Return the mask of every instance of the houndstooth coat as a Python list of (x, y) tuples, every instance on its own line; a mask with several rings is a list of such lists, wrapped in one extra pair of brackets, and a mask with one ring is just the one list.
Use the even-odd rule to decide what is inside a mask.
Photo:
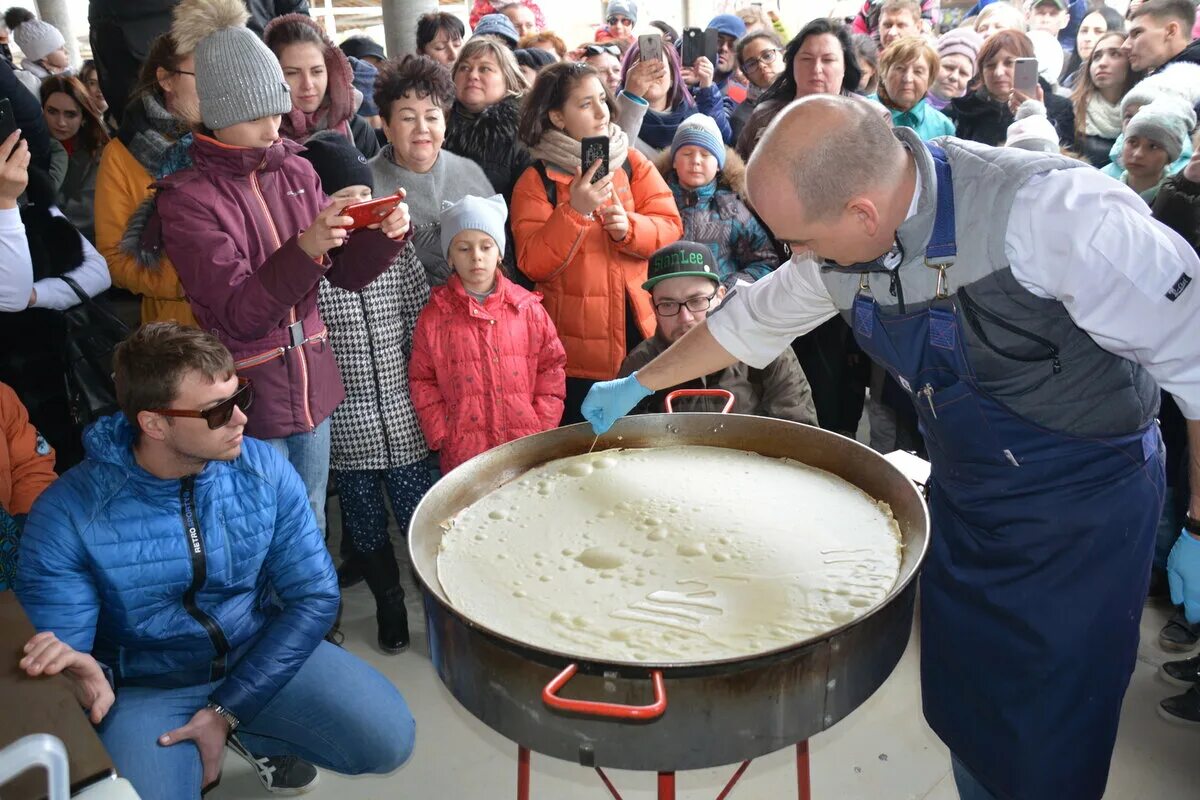
[(411, 464), (426, 458), (429, 452), (415, 414), (409, 392), (408, 365), (417, 318), (428, 301), (430, 292), (424, 269), (409, 242), (384, 274), (358, 293), (345, 291), (322, 280), (319, 293), (320, 313), (330, 332), (330, 339), (346, 392), (346, 399), (333, 411), (331, 429), (331, 467), (336, 470), (381, 470)]

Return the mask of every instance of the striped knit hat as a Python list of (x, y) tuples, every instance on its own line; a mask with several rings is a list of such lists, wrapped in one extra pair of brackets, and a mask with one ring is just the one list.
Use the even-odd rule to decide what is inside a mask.
[(672, 161), (678, 150), (683, 147), (693, 145), (701, 147), (709, 152), (716, 158), (719, 170), (724, 168), (726, 157), (726, 152), (722, 137), (715, 121), (707, 115), (702, 113), (696, 113), (684, 120), (677, 129), (673, 139), (671, 150)]

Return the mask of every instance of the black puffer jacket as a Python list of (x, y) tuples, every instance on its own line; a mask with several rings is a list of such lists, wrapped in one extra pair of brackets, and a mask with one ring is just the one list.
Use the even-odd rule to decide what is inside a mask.
[[(955, 99), (943, 111), (955, 124), (958, 138), (969, 140), (992, 146), (1003, 146), (1006, 140), (1008, 127), (1015, 119), (1007, 104), (992, 100), (985, 89), (981, 89)], [(1070, 100), (1055, 94), (1050, 85), (1043, 80), (1038, 79), (1044, 94), (1048, 117), (1058, 134), (1061, 147), (1074, 147), (1074, 112)]]
[(511, 199), (512, 191), (517, 180), (533, 160), (517, 138), (521, 98), (509, 97), (477, 114), (472, 114), (456, 102), (449, 116), (443, 147), (450, 152), (475, 161), (482, 169), (495, 190), (504, 196), (506, 202)]
[(1112, 162), (1109, 155), (1116, 140), (1097, 135), (1085, 135), (1081, 138), (1075, 138), (1075, 150), (1081, 155), (1093, 166), (1097, 168), (1102, 168)]

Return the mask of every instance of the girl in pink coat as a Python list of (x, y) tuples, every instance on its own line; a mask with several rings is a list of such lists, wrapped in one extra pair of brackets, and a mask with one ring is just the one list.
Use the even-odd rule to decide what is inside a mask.
[(506, 206), (500, 194), (486, 199), (467, 195), (457, 204), (446, 203), (441, 217), (441, 242), (454, 273), (444, 286), (433, 287), (429, 303), (418, 318), (409, 369), (411, 397), (429, 448), (439, 452), (443, 473), (476, 455), (511, 440), (556, 427), (562, 416), (565, 392), (565, 352), (556, 331), (538, 296), (506, 279), (499, 267), (505, 244)]

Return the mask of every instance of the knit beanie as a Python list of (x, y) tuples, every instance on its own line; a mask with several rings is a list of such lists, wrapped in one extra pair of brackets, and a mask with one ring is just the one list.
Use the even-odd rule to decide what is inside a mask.
[(726, 153), (725, 146), (715, 120), (703, 113), (695, 113), (679, 124), (673, 139), (671, 149), (671, 156), (672, 162), (679, 148), (691, 145), (699, 146), (711, 153), (716, 158), (719, 170), (725, 167)]
[(721, 14), (714, 17), (707, 25), (706, 29), (716, 29), (720, 35), (727, 35), (739, 39), (746, 34), (746, 26), (743, 20), (737, 16), (732, 14)]
[(514, 54), (519, 65), (533, 70), (537, 72), (543, 68), (557, 62), (557, 60), (554, 54), (542, 48), (524, 48), (515, 50)]
[(346, 136), (337, 131), (327, 130), (316, 134), (304, 142), (304, 150), (298, 154), (310, 162), (321, 182), (322, 188), (328, 196), (350, 186), (364, 185), (373, 188), (373, 174), (366, 159)]
[(966, 57), (971, 63), (973, 72), (978, 57), (978, 53), (983, 43), (982, 37), (971, 28), (955, 28), (944, 34), (937, 41), (937, 51), (940, 59), (950, 55), (960, 55)]
[(636, 0), (610, 0), (606, 6), (605, 17), (606, 19), (615, 15), (621, 15), (627, 18), (636, 25), (637, 21), (638, 9)]
[(1126, 139), (1133, 136), (1144, 137), (1162, 146), (1169, 156), (1168, 163), (1173, 162), (1180, 157), (1185, 141), (1197, 122), (1195, 111), (1183, 98), (1172, 95), (1163, 95), (1147, 105), (1142, 106), (1129, 122), (1125, 132)]
[(502, 14), (494, 13), (483, 16), (472, 32), (473, 37), (489, 35), (497, 36), (504, 40), (510, 48), (516, 48), (519, 40), (518, 32), (509, 18)]
[(51, 53), (65, 46), (65, 40), (61, 32), (51, 24), (39, 19), (32, 19), (17, 26), (12, 32), (12, 37), (26, 58), (32, 61), (39, 61)]
[(292, 110), (292, 97), (277, 58), (254, 32), (244, 26), (249, 16), (241, 0), (183, 0), (173, 11), (172, 33), (179, 53), (194, 53), (195, 77), (202, 121), (212, 131), (274, 115), (284, 115)]
[(1008, 126), (1005, 146), (1034, 151), (1052, 153), (1060, 153), (1059, 137), (1056, 130), (1048, 118), (1045, 105), (1037, 100), (1027, 100), (1019, 107), (1013, 123)]
[(374, 101), (375, 82), (378, 76), (378, 69), (368, 61), (351, 56), (347, 56), (353, 75), (352, 85), (363, 96), (357, 112), (360, 116), (367, 117), (377, 116), (380, 112)]
[(499, 250), (503, 252), (506, 246), (505, 227), (508, 211), (502, 195), (497, 194), (487, 198), (470, 195), (465, 196), (458, 202), (443, 201), (440, 223), (442, 251), (448, 259), (451, 244), (455, 236), (463, 230), (477, 230), (488, 234), (496, 243)]

